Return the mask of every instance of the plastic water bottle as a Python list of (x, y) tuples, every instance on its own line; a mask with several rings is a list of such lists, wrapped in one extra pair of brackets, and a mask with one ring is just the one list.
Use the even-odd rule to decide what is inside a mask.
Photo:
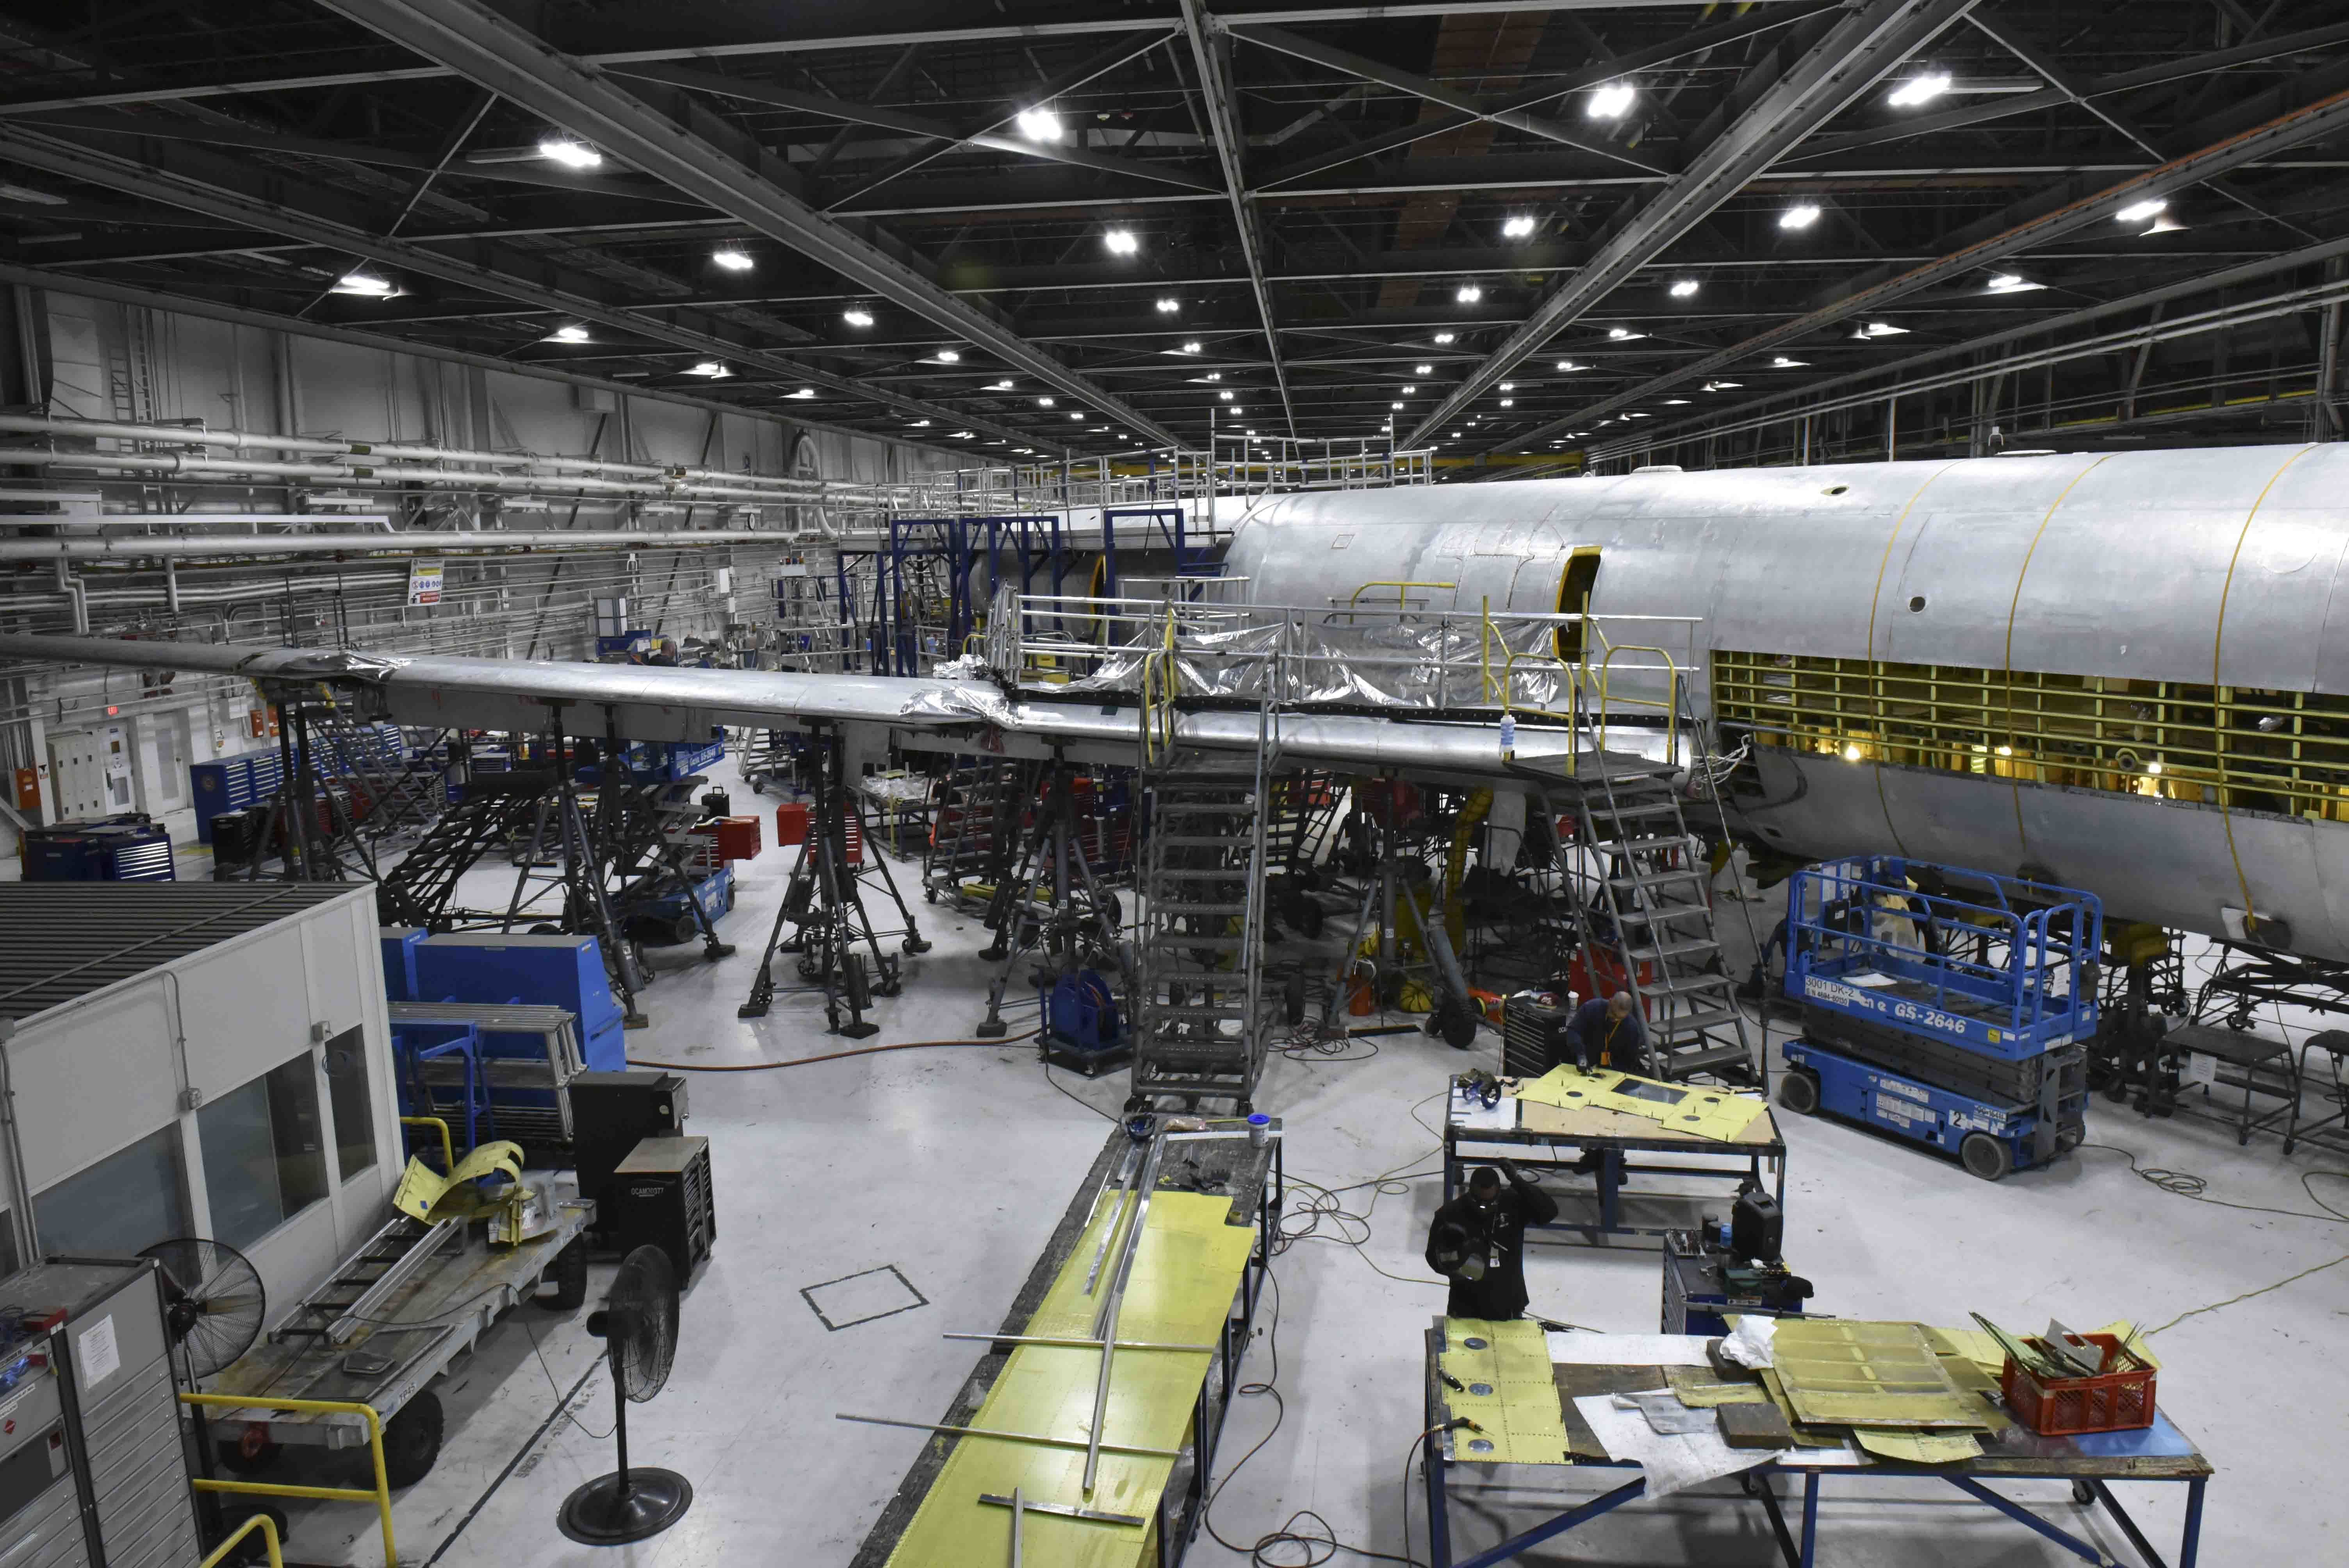
[(1499, 732), (1501, 755), (1506, 758), (1514, 756), (1516, 728), (1513, 714), (1505, 713), (1500, 721)]

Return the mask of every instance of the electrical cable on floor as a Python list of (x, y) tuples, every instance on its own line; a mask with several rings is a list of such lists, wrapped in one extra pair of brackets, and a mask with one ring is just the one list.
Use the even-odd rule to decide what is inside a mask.
[[(532, 1345), (535, 1357), (553, 1391), (556, 1393), (558, 1400), (557, 1412), (580, 1431), (596, 1441), (609, 1440), (615, 1429), (597, 1432), (582, 1422), (570, 1409), (571, 1401), (555, 1379), (544, 1357), (538, 1338), (526, 1319), (521, 1319), (523, 1329)], [(603, 1358), (599, 1352), (598, 1360)]]
[(1025, 1043), (1040, 1036), (1040, 1028), (1036, 1034), (991, 1039), (951, 1039), (914, 1041), (866, 1047), (787, 1060), (734, 1064), (687, 1064), (627, 1058), (627, 1066), (652, 1069), (682, 1072), (726, 1073), (763, 1071), (909, 1049), (958, 1047), (997, 1047)]
[(1047, 1081), (1062, 1095), (1096, 1115), (1114, 1124), (1121, 1124), (1120, 1118), (1085, 1100), (1059, 1081), (1052, 1074), (1053, 1064), (1049, 1057), (1041, 1057), (1041, 1063)]
[[(2301, 1185), (2323, 1213), (2240, 1203), (2208, 1196), (2208, 1180), (2193, 1174), (2138, 1165), (2134, 1152), (2117, 1146), (2083, 1142), (2077, 1148), (2121, 1153), (2135, 1174), (2166, 1192), (2193, 1201), (2238, 1211), (2333, 1222), (2349, 1222), (2349, 1212), (2335, 1209), (2318, 1195), (2312, 1183), (2317, 1178), (2349, 1181), (2349, 1171), (2321, 1170), (2301, 1172)], [(2191, 1318), (2276, 1291), (2296, 1281), (2349, 1263), (2349, 1253), (2311, 1266), (2277, 1282), (2180, 1313), (2160, 1326), (2141, 1331), (2148, 1337)]]
[[(1423, 1568), (1417, 1559), (1351, 1545), (1338, 1539), (1327, 1521), (1312, 1510), (1298, 1510), (1279, 1528), (1258, 1537), (1252, 1544), (1243, 1545), (1224, 1538), (1213, 1525), (1213, 1509), (1223, 1491), (1253, 1457), (1268, 1444), (1285, 1421), (1285, 1401), (1276, 1387), (1279, 1367), (1278, 1344), (1281, 1296), (1278, 1277), (1268, 1265), (1264, 1273), (1273, 1290), (1272, 1317), (1267, 1336), (1272, 1367), (1265, 1380), (1236, 1386), (1234, 1398), (1268, 1396), (1277, 1412), (1271, 1427), (1216, 1482), (1202, 1510), (1201, 1522), (1213, 1540), (1231, 1553), (1244, 1554), (1253, 1568), (1319, 1568), (1342, 1552), (1371, 1560), (1403, 1563), (1408, 1568)], [(1267, 1554), (1286, 1547), (1297, 1549), (1302, 1555), (1279, 1561)], [(1320, 1535), (1305, 1533), (1296, 1527), (1308, 1519), (1320, 1527)], [(1405, 1535), (1408, 1547), (1408, 1522), (1406, 1511)]]

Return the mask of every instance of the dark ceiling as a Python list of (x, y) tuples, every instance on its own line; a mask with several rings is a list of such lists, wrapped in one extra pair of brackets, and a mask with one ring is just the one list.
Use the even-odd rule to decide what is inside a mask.
[[(1179, 0), (476, 5), (472, 0), (0, 0), (0, 262), (315, 328), (343, 328), (765, 407), (823, 424), (989, 452), (1131, 453), (1223, 430), (1435, 444), (1445, 456), (1552, 457), (1619, 438), (1701, 437), (1828, 397), (2154, 319), (2166, 289), (2189, 311), (2335, 276), (2349, 210), (2349, 13), (2291, 0), (1770, 0), (1758, 4), (1314, 5), (1211, 10)], [(1946, 434), (1974, 387), (1920, 405)], [(565, 136), (601, 157), (574, 170), (539, 150)], [(1946, 74), (1947, 89), (1909, 106), (1888, 101), (1918, 78)], [(1060, 139), (1040, 141), (1018, 116), (1045, 106)], [(396, 290), (379, 297), (333, 292), (355, 273)], [(2090, 361), (2116, 389), (2130, 354)], [(2317, 354), (2279, 338), (2276, 364)], [(1597, 94), (1629, 86), (1619, 115)]]

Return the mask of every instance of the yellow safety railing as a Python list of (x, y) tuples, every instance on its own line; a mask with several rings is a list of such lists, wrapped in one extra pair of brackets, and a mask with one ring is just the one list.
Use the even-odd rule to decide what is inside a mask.
[(203, 1559), (199, 1568), (217, 1568), (245, 1538), (258, 1529), (263, 1534), (269, 1568), (284, 1568), (281, 1542), (274, 1520), (265, 1512), (255, 1512), (250, 1516)]
[(1166, 611), (1163, 645), (1143, 656), (1140, 671), (1140, 693), (1143, 748), (1145, 764), (1154, 762), (1161, 754), (1171, 750), (1174, 744), (1179, 681), (1175, 647), (1175, 612), (1171, 603)]
[(443, 1174), (454, 1171), (456, 1164), (453, 1154), (453, 1141), (448, 1123), (442, 1119), (435, 1117), (417, 1117), (402, 1116), (398, 1119), (403, 1126), (437, 1129), (443, 1161)]
[(309, 1414), (347, 1414), (362, 1416), (367, 1423), (375, 1484), (371, 1490), (198, 1478), (190, 1483), (200, 1491), (328, 1501), (374, 1502), (378, 1512), (386, 1568), (398, 1568), (388, 1481), (382, 1443), (382, 1419), (372, 1407), (362, 1402), (284, 1398), (228, 1394), (181, 1393), (181, 1403), (212, 1408), (247, 1409)]
[[(1596, 744), (1602, 753), (1605, 749), (1609, 705), (1661, 709), (1666, 717), (1666, 758), (1677, 757), (1678, 695), (1682, 670), (1668, 651), (1658, 645), (1609, 645), (1602, 657), (1596, 680), (1597, 708)], [(1613, 658), (1623, 653), (1654, 654), (1662, 661), (1665, 676), (1665, 696), (1661, 699), (1610, 696), (1609, 675)]]

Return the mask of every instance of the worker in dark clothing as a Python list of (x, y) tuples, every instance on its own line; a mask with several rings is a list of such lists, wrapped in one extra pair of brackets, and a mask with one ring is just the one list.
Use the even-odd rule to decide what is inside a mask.
[(1646, 1076), (1650, 1073), (1646, 1032), (1629, 992), (1619, 991), (1603, 999), (1594, 998), (1582, 1004), (1570, 1021), (1568, 1033), (1573, 1040), (1578, 1066), (1587, 1071), (1603, 1067)]
[[(1480, 1166), (1472, 1176), (1467, 1191), (1439, 1208), (1431, 1225), (1425, 1253), (1430, 1267), (1451, 1281), (1447, 1312), (1450, 1316), (1492, 1320), (1515, 1319), (1524, 1313), (1528, 1298), (1524, 1278), (1523, 1246), (1526, 1226), (1553, 1222), (1558, 1212), (1556, 1202), (1526, 1179), (1513, 1163), (1504, 1161), (1498, 1169)], [(1501, 1172), (1506, 1172), (1508, 1186), (1504, 1190)]]
[(678, 664), (677, 645), (673, 639), (661, 638), (646, 660), (647, 665), (662, 667), (677, 667)]

